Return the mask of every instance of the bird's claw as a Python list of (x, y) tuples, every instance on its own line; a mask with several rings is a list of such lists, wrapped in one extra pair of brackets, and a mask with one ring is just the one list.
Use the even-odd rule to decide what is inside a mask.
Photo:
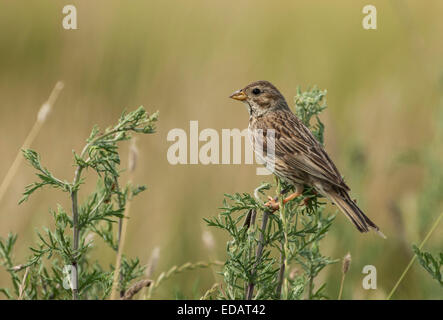
[(279, 205), (277, 196), (276, 198), (272, 198), (271, 196), (268, 196), (268, 199), (269, 201), (265, 203), (265, 206), (269, 208), (273, 211), (279, 210)]

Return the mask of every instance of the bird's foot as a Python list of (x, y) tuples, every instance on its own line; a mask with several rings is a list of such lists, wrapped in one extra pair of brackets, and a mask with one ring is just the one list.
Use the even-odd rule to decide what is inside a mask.
[[(273, 212), (280, 209), (280, 205), (277, 197), (273, 198), (269, 196), (268, 197), (269, 200), (266, 204), (265, 202), (265, 206), (271, 209), (272, 211)], [(301, 195), (303, 193), (298, 191), (293, 193), (284, 199), (283, 200), (283, 204), (285, 204), (290, 201), (296, 198)]]
[(268, 195), (268, 199), (269, 201), (265, 203), (265, 206), (269, 208), (273, 212), (278, 210), (279, 208), (278, 198), (277, 197), (273, 198), (269, 196)]

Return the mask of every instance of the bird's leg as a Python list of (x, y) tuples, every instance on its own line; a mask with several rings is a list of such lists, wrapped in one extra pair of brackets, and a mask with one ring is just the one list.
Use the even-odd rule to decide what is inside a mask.
[[(291, 194), (283, 200), (283, 204), (285, 204), (290, 201), (296, 198), (301, 195), (302, 195), (304, 189), (303, 185), (297, 185), (296, 188), (295, 192)], [(270, 208), (274, 211), (278, 210), (279, 208), (278, 198), (273, 198), (269, 196), (268, 199), (270, 200), (264, 205)]]
[(295, 191), (295, 192), (291, 194), (283, 200), (283, 204), (285, 204), (290, 201), (296, 198), (301, 195), (302, 195), (304, 188), (303, 186), (298, 186)]
[(281, 190), (280, 195), (284, 195), (290, 191), (292, 187), (290, 186), (289, 186), (286, 188)]

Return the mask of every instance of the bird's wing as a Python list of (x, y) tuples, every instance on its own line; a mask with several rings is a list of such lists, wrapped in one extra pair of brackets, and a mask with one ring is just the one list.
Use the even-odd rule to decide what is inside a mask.
[[(316, 139), (307, 127), (290, 111), (276, 111), (263, 116), (262, 121), (257, 121), (256, 127), (263, 130), (264, 132), (270, 129), (274, 129), (275, 139), (275, 157), (284, 162), (287, 166), (296, 168), (303, 171), (312, 176), (328, 182), (345, 190), (350, 190), (344, 181), (338, 170), (322, 146)], [(266, 144), (266, 139), (262, 142)]]

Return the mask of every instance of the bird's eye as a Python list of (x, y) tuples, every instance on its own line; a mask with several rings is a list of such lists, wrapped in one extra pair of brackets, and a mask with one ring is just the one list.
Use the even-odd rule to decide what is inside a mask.
[(257, 95), (261, 93), (261, 90), (258, 88), (254, 88), (252, 91), (253, 94)]

